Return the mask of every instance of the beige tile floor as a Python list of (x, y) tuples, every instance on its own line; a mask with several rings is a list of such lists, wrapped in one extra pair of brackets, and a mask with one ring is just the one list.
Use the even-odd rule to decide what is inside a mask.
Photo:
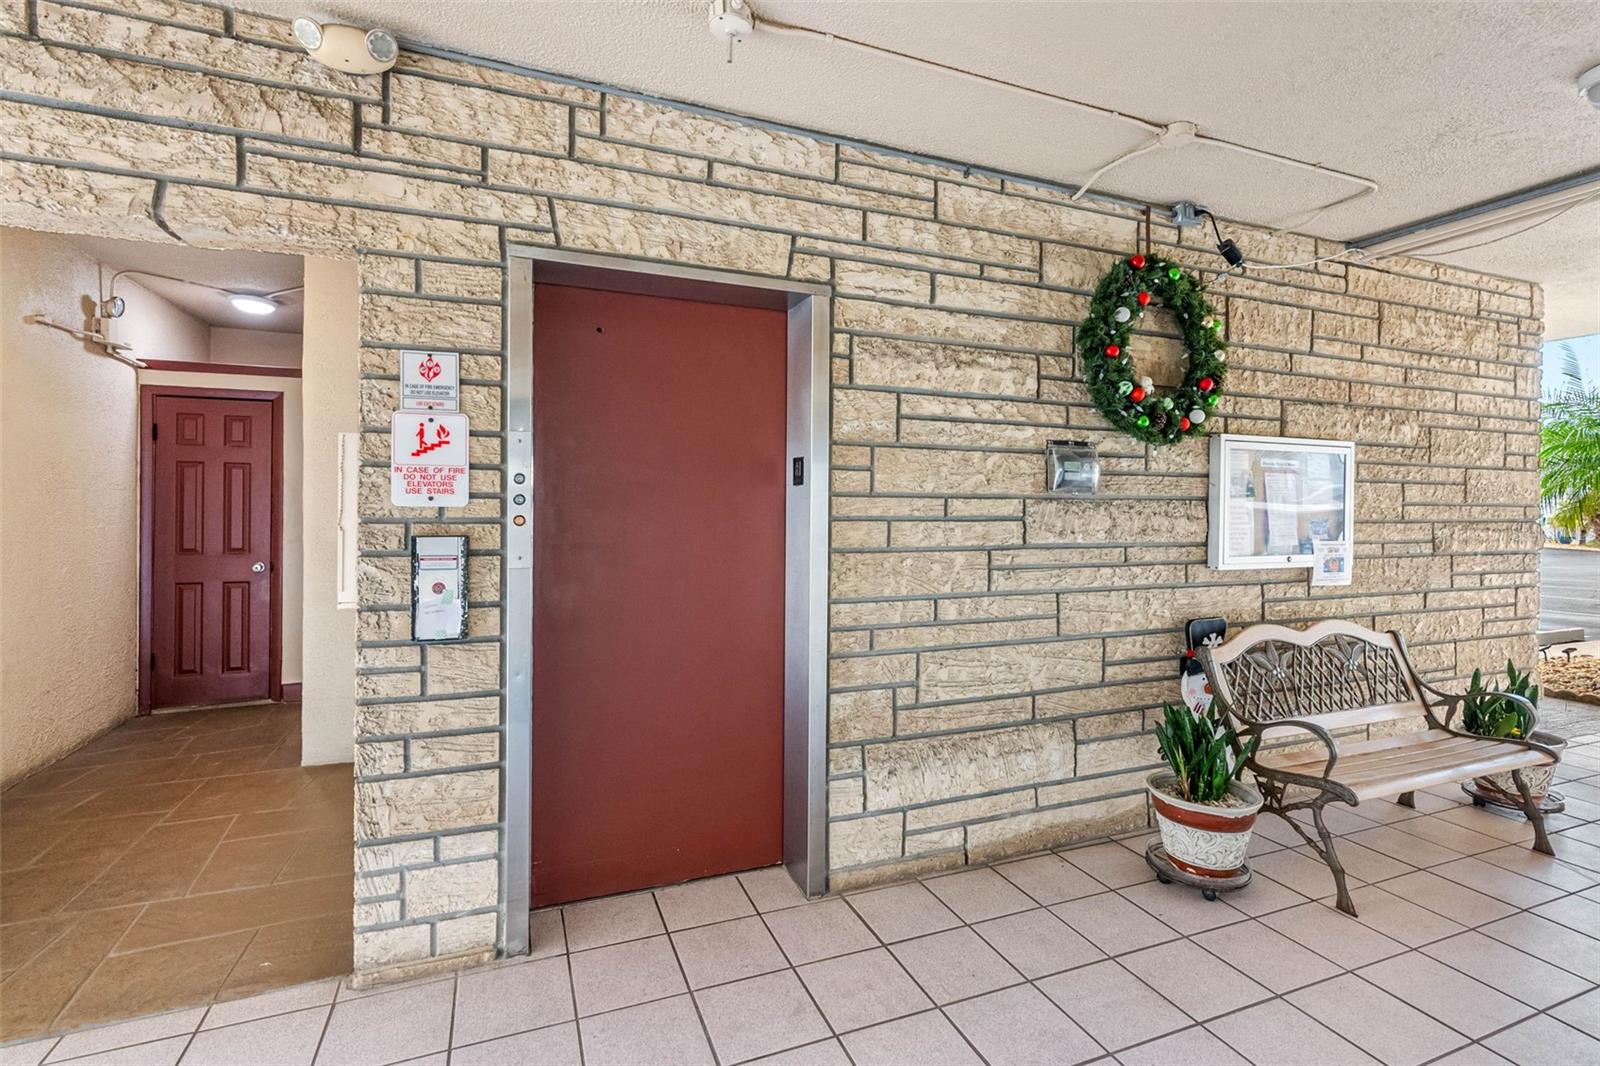
[(1553, 819), (1559, 860), (1531, 853), (1521, 819), (1473, 809), (1453, 787), (1420, 795), (1416, 812), (1380, 800), (1339, 817), (1344, 856), (1358, 878), (1359, 920), (1333, 910), (1330, 879), (1279, 820), (1263, 819), (1253, 849), (1254, 883), (1215, 902), (1153, 880), (1141, 857), (1144, 837), (1108, 841), (808, 903), (777, 868), (535, 912), (533, 956), (397, 987), (357, 992), (336, 979), (3, 1049), (0, 1064), (78, 1063), (476, 1064), (935, 1064), (939, 1063), (1354, 1064), (1600, 1063), (1600, 759), (1600, 735), (1575, 740), (1560, 774), (1570, 813)]
[(297, 703), (155, 715), (131, 720), (0, 794), (0, 1039), (7, 1040), (223, 1000), (348, 972), (351, 958), (352, 832), (350, 765), (301, 769)]

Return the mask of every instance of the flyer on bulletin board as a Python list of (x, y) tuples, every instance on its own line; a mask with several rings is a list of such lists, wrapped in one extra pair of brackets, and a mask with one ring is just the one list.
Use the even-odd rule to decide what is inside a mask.
[(1318, 540), (1313, 543), (1313, 560), (1310, 584), (1314, 586), (1338, 586), (1352, 584), (1352, 560), (1349, 541)]

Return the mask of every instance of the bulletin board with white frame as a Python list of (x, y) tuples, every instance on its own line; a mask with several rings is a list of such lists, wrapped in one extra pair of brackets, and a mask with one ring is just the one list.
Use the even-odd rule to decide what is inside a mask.
[(1210, 438), (1210, 473), (1208, 566), (1220, 570), (1312, 567), (1317, 541), (1352, 544), (1354, 532), (1355, 442), (1221, 434)]

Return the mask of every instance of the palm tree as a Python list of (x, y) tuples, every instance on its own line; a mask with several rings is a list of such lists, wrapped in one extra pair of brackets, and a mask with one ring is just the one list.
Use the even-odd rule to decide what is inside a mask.
[(1581, 544), (1591, 533), (1600, 538), (1600, 388), (1583, 389), (1574, 358), (1569, 346), (1567, 365), (1562, 371), (1567, 385), (1555, 398), (1544, 403), (1539, 457), (1541, 468), (1541, 494), (1552, 525), (1561, 532), (1577, 536)]

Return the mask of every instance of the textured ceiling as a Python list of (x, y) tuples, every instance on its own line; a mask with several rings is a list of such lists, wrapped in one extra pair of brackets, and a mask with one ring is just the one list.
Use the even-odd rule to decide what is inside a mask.
[[(1600, 61), (1600, 4), (1572, 2), (1268, 2), (1031, 3), (975, 0), (922, 3), (754, 0), (759, 12), (1161, 122), (1190, 119), (1208, 134), (1373, 178), (1379, 192), (1324, 214), (1304, 229), (1330, 238), (1353, 238), (1600, 166), (1600, 112), (1577, 98), (1575, 77)], [(247, 0), (245, 6), (284, 16), (308, 12), (389, 27), (406, 39), (908, 150), (1071, 183), (1149, 136), (1116, 120), (821, 41), (756, 32), (726, 64), (723, 46), (707, 33), (704, 0), (611, 0), (534, 3), (499, 0)], [(1106, 191), (1158, 202), (1197, 198), (1227, 217), (1272, 225), (1354, 190), (1326, 176), (1207, 147), (1191, 146), (1153, 152), (1110, 172), (1099, 185)], [(1590, 205), (1527, 237), (1450, 259), (1477, 269), (1540, 281), (1547, 288), (1551, 337), (1600, 331), (1600, 212)]]
[(301, 257), (258, 252), (202, 250), (180, 246), (92, 237), (71, 237), (72, 244), (108, 268), (106, 279), (117, 270), (146, 271), (182, 280), (133, 275), (132, 281), (164, 298), (207, 325), (263, 331), (297, 333), (303, 328), (303, 291), (288, 292), (279, 298), (280, 310), (269, 316), (253, 316), (235, 310), (224, 295), (207, 285), (239, 293), (268, 294), (302, 286), (303, 264)]

